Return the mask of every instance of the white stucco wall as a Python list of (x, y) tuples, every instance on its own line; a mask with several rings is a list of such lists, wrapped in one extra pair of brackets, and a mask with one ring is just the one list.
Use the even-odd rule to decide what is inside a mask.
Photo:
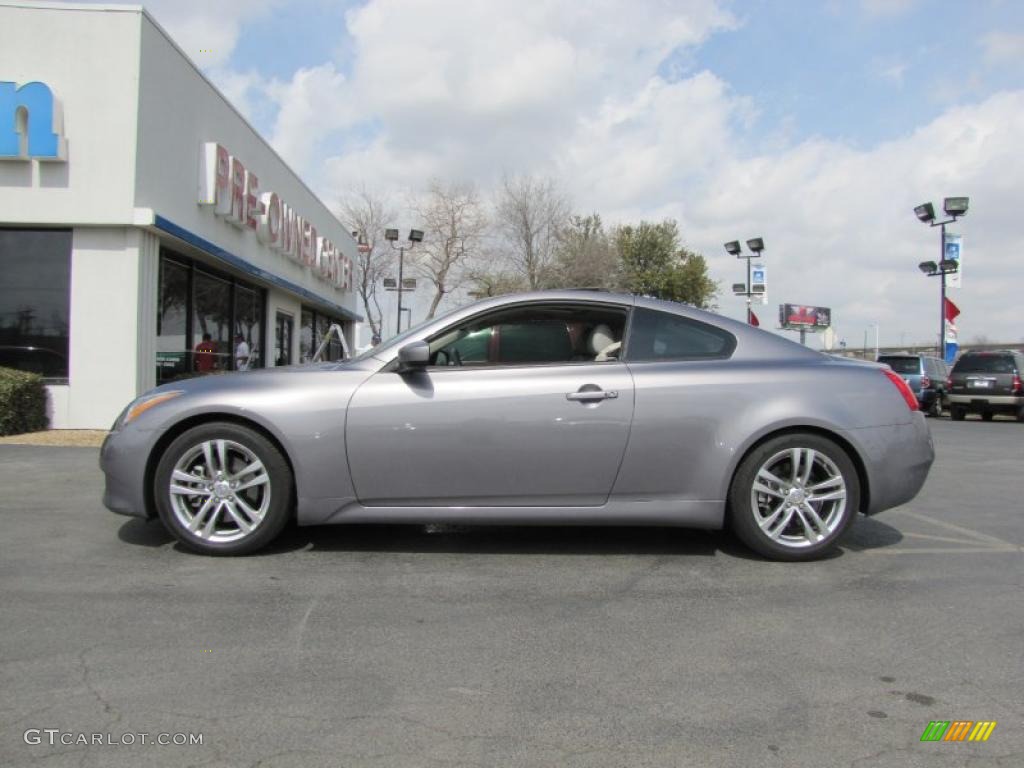
[(67, 162), (0, 160), (0, 221), (11, 223), (54, 224), (126, 224), (132, 220), (136, 155), (125, 148), (135, 146), (138, 97), (138, 64), (140, 37), (140, 11), (50, 9), (44, 4), (23, 3), (18, 5), (0, 5), (0, 80), (19, 84), (40, 80), (48, 85), (63, 108), (64, 132), (67, 143)]

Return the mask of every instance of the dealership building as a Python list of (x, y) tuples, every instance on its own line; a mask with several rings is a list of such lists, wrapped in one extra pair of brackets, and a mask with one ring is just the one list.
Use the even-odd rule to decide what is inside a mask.
[[(332, 324), (338, 324), (351, 346), (359, 319), (354, 282), (357, 245), (336, 218), (141, 7), (0, 1), (0, 26), (4, 40), (0, 57), (0, 366), (42, 373), (48, 386), (51, 427), (59, 428), (108, 428), (125, 404), (151, 387), (181, 378), (309, 361)], [(339, 357), (343, 345), (331, 340), (325, 357)]]

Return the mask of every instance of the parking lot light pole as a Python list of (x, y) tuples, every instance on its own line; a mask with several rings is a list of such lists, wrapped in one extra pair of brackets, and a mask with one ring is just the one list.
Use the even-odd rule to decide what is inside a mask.
[(398, 307), (397, 312), (396, 335), (401, 332), (402, 312), (403, 312), (402, 303), (403, 278), (404, 274), (404, 252), (407, 247), (410, 251), (417, 243), (422, 242), (424, 234), (422, 231), (414, 229), (410, 230), (408, 238), (409, 246), (402, 245), (396, 246), (394, 242), (398, 241), (399, 234), (398, 229), (386, 229), (385, 234), (385, 238), (393, 249), (399, 250), (399, 274), (397, 284), (397, 301)]
[(946, 361), (946, 276), (959, 271), (959, 262), (946, 258), (946, 225), (967, 214), (969, 203), (969, 197), (948, 197), (944, 199), (943, 209), (948, 218), (942, 221), (937, 221), (934, 206), (930, 201), (914, 208), (914, 213), (921, 222), (933, 227), (940, 226), (940, 255), (938, 261), (921, 261), (918, 266), (920, 271), (927, 276), (940, 276), (940, 318), (938, 350), (940, 360)]
[(742, 253), (742, 248), (739, 241), (731, 241), (723, 245), (728, 253), (736, 257), (746, 259), (746, 279), (745, 290), (736, 295), (745, 295), (747, 308), (746, 313), (747, 324), (752, 324), (752, 298), (753, 294), (751, 282), (751, 259), (759, 257), (764, 249), (764, 242), (762, 237), (746, 240), (751, 253), (747, 254)]

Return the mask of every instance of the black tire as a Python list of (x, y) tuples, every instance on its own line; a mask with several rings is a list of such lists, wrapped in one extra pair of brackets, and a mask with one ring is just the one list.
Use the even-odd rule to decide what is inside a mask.
[(950, 407), (950, 414), (951, 420), (956, 421), (963, 421), (966, 416), (966, 409), (961, 406), (954, 405)]
[(980, 414), (983, 421), (990, 422), (994, 419), (994, 413), (990, 411), (984, 411)]
[[(154, 499), (159, 516), (166, 528), (187, 548), (198, 553), (210, 555), (244, 555), (260, 549), (277, 537), (292, 515), (294, 487), (291, 469), (279, 450), (263, 435), (250, 428), (229, 422), (210, 422), (187, 430), (169, 445), (160, 459), (154, 475)], [(207, 471), (202, 445), (218, 446), (223, 441), (225, 462), (229, 471), (218, 481), (214, 470)], [(203, 482), (176, 480), (177, 493), (171, 493), (171, 477), (180, 461), (185, 463), (187, 475)], [(210, 531), (207, 538), (189, 528), (186, 521), (190, 515), (201, 522), (195, 527)], [(220, 457), (213, 453), (213, 465), (218, 468)], [(253, 456), (262, 465), (257, 470)], [(238, 478), (235, 487), (231, 485), (232, 478)], [(259, 513), (251, 516), (242, 509)], [(212, 519), (210, 527), (201, 524)]]
[(1016, 419), (1019, 422), (1024, 422), (1024, 406), (1017, 410)]
[[(849, 527), (859, 507), (859, 479), (853, 462), (845, 450), (831, 440), (815, 434), (805, 433), (790, 433), (767, 441), (750, 452), (740, 464), (733, 478), (729, 493), (729, 520), (732, 530), (743, 543), (766, 558), (783, 561), (805, 561), (817, 559), (833, 549)], [(795, 448), (809, 449), (826, 458), (819, 469), (823, 472), (840, 476), (845, 487), (845, 503), (826, 508), (827, 502), (819, 502), (819, 507), (813, 507), (819, 515), (827, 513), (828, 531), (817, 541), (798, 542), (799, 532), (791, 537), (784, 532), (798, 529), (806, 517), (802, 514), (789, 516), (795, 519), (775, 540), (762, 529), (758, 518), (767, 511), (759, 505), (755, 512), (754, 483), (760, 470), (783, 454)], [(812, 474), (806, 486), (810, 487), (820, 481), (822, 474), (814, 475), (815, 464), (812, 460)], [(786, 501), (779, 500), (779, 510)], [(758, 498), (770, 499), (762, 493)], [(788, 477), (787, 483), (794, 482)]]

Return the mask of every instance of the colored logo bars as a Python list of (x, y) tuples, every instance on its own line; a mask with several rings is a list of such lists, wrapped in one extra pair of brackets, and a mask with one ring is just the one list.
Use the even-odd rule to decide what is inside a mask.
[(981, 742), (987, 741), (997, 725), (997, 721), (931, 721), (925, 729), (919, 741), (939, 741), (960, 742), (964, 741)]

